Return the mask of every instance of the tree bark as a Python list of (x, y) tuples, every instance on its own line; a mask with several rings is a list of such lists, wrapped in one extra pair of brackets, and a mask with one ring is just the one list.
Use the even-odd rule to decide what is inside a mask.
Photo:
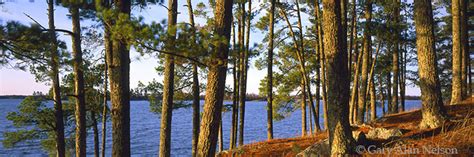
[(394, 47), (392, 55), (392, 70), (393, 76), (392, 74), (393, 79), (392, 88), (393, 93), (392, 98), (391, 109), (392, 113), (398, 113), (398, 97), (399, 77), (399, 59), (398, 61), (399, 55), (399, 45), (400, 32), (398, 26), (399, 22), (400, 10), (400, 0), (394, 0), (393, 21), (394, 26), (395, 24), (393, 39), (394, 40), (393, 47)]
[(352, 146), (354, 142), (350, 128), (348, 119), (349, 111), (348, 107), (349, 101), (349, 78), (347, 62), (347, 46), (343, 40), (348, 40), (345, 38), (345, 34), (341, 20), (340, 0), (323, 0), (323, 26), (325, 34), (324, 43), (326, 54), (325, 52), (327, 66), (328, 82), (328, 106), (328, 120), (329, 140), (332, 156), (342, 155), (351, 153)]
[[(357, 37), (356, 21), (357, 19), (356, 4), (355, 0), (351, 0), (351, 8), (352, 6), (351, 13), (352, 16), (351, 21), (351, 32), (349, 38), (349, 46), (348, 44), (349, 52), (348, 50), (349, 56), (349, 72), (352, 68), (352, 56), (355, 55), (356, 51), (352, 52), (353, 48), (353, 46), (354, 38)], [(359, 57), (355, 56), (356, 59)], [(351, 100), (351, 104), (352, 106), (352, 102)], [(355, 47), (354, 48), (355, 50)]]
[[(112, 38), (112, 52), (111, 56), (106, 56), (111, 60), (108, 63), (110, 88), (111, 92), (112, 110), (111, 109), (112, 129), (112, 156), (116, 157), (121, 156), (130, 156), (130, 76), (130, 53), (128, 47), (129, 45), (125, 39), (117, 38)], [(131, 2), (124, 0), (114, 0), (115, 9), (118, 10), (120, 14), (125, 15), (129, 18), (131, 9)], [(114, 20), (119, 18), (115, 17), (112, 21), (112, 25), (117, 25)]]
[[(354, 77), (352, 90), (350, 102), (349, 121), (350, 123), (354, 123), (354, 107), (355, 109), (354, 102), (358, 100), (357, 99), (358, 83), (358, 69), (360, 69), (359, 65), (360, 61), (357, 52), (357, 41), (355, 41), (355, 38), (357, 38), (357, 30), (356, 26), (357, 24), (356, 19), (357, 21), (356, 3), (355, 0), (351, 0), (351, 8), (352, 6), (351, 13), (352, 17), (351, 20), (351, 31), (349, 39), (349, 46), (348, 44), (349, 52), (348, 50), (349, 56), (349, 71), (353, 70), (352, 69), (352, 57), (353, 55), (356, 60), (356, 67)], [(354, 48), (354, 53), (353, 51)]]
[(351, 123), (355, 123), (356, 118), (357, 114), (357, 105), (358, 99), (359, 81), (359, 75), (361, 66), (362, 54), (359, 54), (358, 51), (357, 41), (355, 41), (354, 46), (355, 47), (354, 50), (355, 57), (357, 57), (357, 61), (356, 66), (354, 77), (353, 79), (354, 81), (352, 89), (351, 99), (350, 104), (350, 121)]
[[(234, 56), (233, 60), (232, 58), (234, 64), (233, 65), (233, 97), (232, 114), (230, 138), (230, 142), (229, 146), (231, 150), (235, 148), (236, 144), (237, 136), (237, 128), (238, 110), (238, 106), (239, 86), (239, 70), (238, 72), (239, 63), (238, 56)], [(236, 42), (236, 36), (235, 27), (233, 23), (232, 24), (233, 44), (233, 50), (238, 53), (237, 49), (238, 50)]]
[(69, 10), (71, 14), (73, 34), (72, 41), (73, 66), (74, 77), (74, 81), (75, 87), (74, 85), (75, 99), (76, 99), (75, 104), (75, 118), (76, 122), (75, 131), (75, 146), (76, 150), (75, 152), (77, 157), (86, 157), (86, 140), (87, 136), (86, 129), (86, 113), (84, 88), (83, 63), (81, 44), (81, 30), (80, 21), (79, 8), (75, 4), (71, 4)]
[[(373, 61), (372, 59), (372, 64), (370, 69), (369, 80), (369, 92), (368, 92), (370, 95), (370, 120), (373, 121), (376, 119), (376, 101), (375, 86), (374, 77), (375, 65), (377, 61), (378, 53), (379, 55), (380, 48), (382, 45), (381, 40), (376, 49), (376, 51)], [(369, 118), (368, 116), (367, 118)]]
[(382, 75), (379, 75), (379, 89), (380, 87), (379, 92), (380, 90), (381, 103), (382, 117), (384, 116), (386, 111), (385, 110), (385, 96), (384, 92)]
[(320, 15), (319, 1), (315, 1), (315, 10), (316, 18), (318, 22), (316, 25), (317, 25), (318, 32), (318, 36), (319, 50), (321, 71), (322, 89), (323, 110), (324, 128), (326, 129), (328, 128), (327, 117), (327, 101), (326, 96), (327, 94), (326, 89), (327, 85), (326, 82), (325, 57), (324, 52), (325, 54), (324, 47), (325, 49), (323, 41), (324, 40), (322, 24), (322, 19)]
[(244, 133), (245, 107), (246, 91), (247, 65), (246, 60), (247, 62), (247, 55), (246, 57), (247, 52), (244, 41), (245, 37), (245, 20), (246, 16), (245, 9), (245, 2), (240, 2), (240, 8), (242, 12), (241, 22), (242, 24), (241, 28), (241, 32), (239, 32), (241, 38), (239, 38), (240, 48), (240, 68), (239, 88), (239, 93), (240, 91), (239, 98), (239, 115), (239, 125), (238, 130), (239, 128), (238, 145), (242, 146), (244, 142)]
[(460, 0), (453, 0), (452, 3), (452, 12), (451, 10), (452, 16), (452, 41), (453, 39), (452, 46), (452, 57), (453, 55), (452, 64), (452, 82), (451, 105), (457, 104), (458, 102), (462, 101), (462, 68), (462, 63), (461, 41), (460, 14)]
[(459, 0), (460, 2), (460, 21), (461, 33), (460, 31), (461, 37), (460, 36), (461, 46), (461, 50), (462, 60), (461, 71), (462, 77), (461, 75), (462, 85), (462, 92), (461, 90), (462, 98), (464, 99), (468, 98), (468, 90), (470, 90), (470, 88), (468, 82), (468, 77), (470, 80), (470, 76), (467, 75), (471, 73), (470, 72), (468, 68), (470, 65), (469, 41), (468, 26), (469, 15), (468, 17), (467, 14), (468, 8), (469, 3), (468, 0)]
[(112, 46), (113, 48), (112, 42), (110, 37), (110, 33), (109, 29), (105, 26), (104, 33), (105, 50), (104, 61), (104, 90), (103, 96), (104, 101), (102, 115), (102, 136), (101, 155), (103, 157), (105, 157), (106, 134), (107, 111), (108, 106), (107, 99), (107, 84), (108, 76), (107, 72), (108, 68), (108, 64), (112, 61), (108, 58), (113, 54)]
[(232, 8), (233, 0), (216, 0), (216, 5), (214, 18), (215, 20), (214, 26), (215, 24), (214, 34), (225, 38), (226, 42), (220, 42), (216, 47), (215, 51), (210, 59), (207, 88), (206, 89), (204, 111), (202, 118), (199, 138), (198, 151), (198, 156), (214, 156), (215, 154), (217, 139), (217, 134), (216, 134), (221, 116), (224, 93), (227, 68), (228, 48), (230, 37), (232, 18)]
[(306, 123), (307, 125), (306, 116), (306, 98), (307, 100), (306, 93), (305, 85), (304, 81), (302, 81), (300, 86), (301, 90), (301, 122), (301, 130), (302, 128), (301, 136), (304, 137), (305, 137), (307, 132), (307, 128)]
[(99, 157), (100, 152), (99, 149), (99, 139), (97, 123), (96, 113), (95, 111), (91, 111), (91, 115), (93, 131), (94, 145), (94, 155), (95, 157)]
[(63, 114), (61, 96), (60, 92), (59, 73), (59, 59), (57, 37), (55, 32), (54, 17), (54, 0), (48, 0), (48, 16), (49, 34), (51, 37), (52, 42), (51, 43), (51, 59), (50, 63), (52, 68), (50, 75), (52, 82), (52, 86), (54, 106), (55, 124), (55, 129), (56, 155), (59, 157), (64, 157), (65, 155), (64, 127)]
[(387, 107), (386, 105), (387, 109), (387, 113), (390, 113), (388, 114), (393, 113), (390, 111), (391, 101), (392, 94), (390, 86), (391, 88), (391, 73), (387, 73), (386, 78), (387, 76), (386, 80), (387, 78), (386, 82), (387, 80), (386, 84), (387, 82)]
[[(193, 76), (192, 74), (193, 80), (192, 90), (193, 96), (193, 102), (192, 106), (193, 110), (193, 119), (192, 138), (192, 157), (196, 156), (197, 147), (199, 135), (200, 114), (200, 94), (199, 83), (198, 72), (198, 68), (196, 63), (193, 63)], [(195, 26), (193, 9), (191, 0), (187, 0), (187, 5), (189, 17), (189, 21), (191, 25), (192, 33), (192, 40), (195, 45), (196, 43), (196, 37), (195, 33), (196, 29)]]
[(273, 53), (274, 25), (274, 20), (275, 4), (275, 0), (271, 0), (271, 4), (269, 14), (270, 12), (269, 33), (269, 43), (268, 47), (269, 47), (267, 58), (267, 65), (268, 63), (267, 72), (267, 139), (269, 140), (273, 139), (273, 103), (272, 105), (273, 97)]
[[(314, 131), (316, 132), (320, 132), (321, 130), (319, 119), (320, 115), (320, 92), (321, 82), (320, 69), (319, 71), (320, 66), (318, 66), (316, 70), (316, 86), (315, 97), (316, 101), (315, 106), (315, 117), (316, 117), (314, 121), (315, 123), (315, 127)], [(316, 45), (317, 50), (316, 57), (316, 63), (320, 63), (320, 48), (318, 42)]]
[[(159, 156), (164, 157), (169, 157), (171, 150), (171, 132), (172, 116), (173, 104), (174, 82), (174, 57), (168, 54), (165, 54), (165, 61), (163, 94), (162, 107), (161, 123), (160, 136), (160, 143)], [(175, 30), (177, 19), (177, 0), (168, 0), (168, 35), (170, 36), (165, 46), (169, 50), (167, 51), (173, 52), (175, 49), (176, 28)]]
[(358, 105), (356, 121), (357, 124), (361, 124), (364, 123), (364, 115), (366, 110), (365, 105), (366, 107), (366, 95), (368, 80), (368, 73), (369, 55), (371, 55), (372, 50), (371, 45), (370, 26), (372, 15), (372, 2), (371, 0), (367, 0), (365, 3), (365, 13), (366, 23), (364, 33), (363, 46), (364, 46), (362, 62), (361, 84), (358, 100)]
[[(295, 1), (296, 3), (298, 23), (298, 28), (300, 33), (298, 35), (300, 41), (299, 44), (299, 53), (297, 52), (298, 59), (300, 62), (300, 66), (303, 73), (303, 77), (304, 85), (306, 86), (306, 90), (307, 98), (309, 98), (309, 107), (311, 114), (312, 112), (315, 120), (317, 117), (314, 105), (314, 101), (313, 96), (311, 90), (311, 82), (309, 78), (309, 74), (307, 72), (305, 66), (306, 68), (305, 62), (306, 64), (304, 52), (304, 42), (303, 31), (303, 27), (301, 19), (301, 12), (300, 8), (299, 3), (298, 1)], [(310, 127), (312, 127), (312, 123), (310, 123)], [(296, 44), (296, 39), (295, 42)]]
[(432, 8), (430, 0), (416, 0), (414, 3), (416, 33), (417, 37), (416, 41), (418, 57), (418, 63), (420, 82), (422, 105), (422, 119), (420, 124), (420, 128), (435, 128), (441, 126), (446, 117), (446, 112), (444, 108), (441, 95), (440, 84), (438, 77), (435, 49), (434, 27)]
[(218, 138), (219, 148), (219, 152), (222, 152), (224, 150), (223, 141), (223, 135), (222, 120), (222, 116), (220, 122), (219, 127)]
[(404, 112), (405, 110), (405, 103), (406, 79), (406, 65), (407, 67), (406, 61), (407, 47), (407, 43), (404, 43), (404, 48), (403, 52), (400, 56), (401, 60), (401, 67), (400, 65), (401, 71), (399, 76), (400, 80), (400, 112)]

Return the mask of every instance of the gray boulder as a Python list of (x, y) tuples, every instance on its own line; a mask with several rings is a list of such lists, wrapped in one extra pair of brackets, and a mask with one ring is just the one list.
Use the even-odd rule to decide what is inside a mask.
[(330, 150), (329, 143), (328, 139), (326, 139), (322, 141), (312, 145), (307, 148), (303, 151), (297, 154), (296, 156), (299, 157), (310, 157), (325, 156), (329, 156), (330, 154)]
[(389, 129), (383, 128), (376, 128), (369, 130), (369, 131), (366, 136), (367, 139), (384, 139), (384, 140), (395, 137), (399, 137), (403, 134), (400, 129), (396, 128)]

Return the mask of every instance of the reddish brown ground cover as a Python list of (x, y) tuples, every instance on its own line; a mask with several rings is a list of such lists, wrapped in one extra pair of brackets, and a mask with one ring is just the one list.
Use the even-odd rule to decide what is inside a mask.
[[(366, 146), (374, 145), (378, 148), (391, 148), (400, 147), (406, 150), (422, 150), (429, 147), (434, 148), (455, 148), (459, 156), (474, 156), (474, 96), (457, 105), (446, 106), (450, 119), (442, 127), (435, 129), (430, 129), (420, 130), (417, 126), (421, 119), (421, 114), (420, 110), (410, 111), (391, 115), (387, 115), (376, 122), (360, 127), (354, 127), (351, 129), (360, 131), (367, 133), (371, 127), (398, 128), (402, 130), (403, 136), (399, 138), (384, 140), (368, 140), (361, 144)], [(249, 144), (230, 151), (221, 152), (219, 155), (224, 157), (231, 156), (276, 156), (280, 157), (294, 156), (308, 147), (313, 144), (321, 141), (327, 138), (327, 133), (317, 133), (307, 137), (300, 137), (281, 139), (277, 139)], [(366, 151), (361, 155), (374, 155)], [(396, 152), (390, 152), (394, 155), (402, 155)], [(424, 154), (431, 157), (434, 154)], [(377, 154), (383, 156), (388, 154)]]

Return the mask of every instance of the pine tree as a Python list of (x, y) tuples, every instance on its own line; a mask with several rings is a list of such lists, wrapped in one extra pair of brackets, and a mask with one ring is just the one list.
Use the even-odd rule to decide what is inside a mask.
[(419, 71), (422, 105), (422, 120), (420, 124), (420, 128), (435, 128), (441, 126), (446, 117), (446, 112), (443, 105), (441, 94), (440, 85), (438, 77), (435, 49), (433, 26), (434, 28), (433, 15), (431, 1), (427, 0), (419, 0), (414, 2), (415, 14), (415, 22), (417, 38), (416, 41), (418, 57), (418, 67)]
[(232, 8), (233, 0), (216, 0), (215, 7), (215, 13), (214, 34), (225, 40), (218, 44), (211, 55), (212, 57), (209, 66), (208, 80), (205, 97), (204, 112), (202, 117), (201, 124), (198, 147), (198, 156), (214, 156), (216, 151), (217, 137), (217, 131), (221, 115), (225, 85), (226, 74), (227, 70), (228, 48), (230, 37), (232, 18)]
[(351, 153), (351, 147), (354, 141), (353, 140), (348, 119), (349, 111), (348, 107), (349, 101), (349, 78), (347, 62), (347, 45), (344, 44), (343, 40), (346, 40), (343, 30), (343, 25), (341, 22), (341, 8), (339, 0), (323, 0), (323, 29), (325, 33), (324, 46), (327, 66), (328, 82), (328, 119), (329, 141), (331, 151), (331, 155), (342, 155)]

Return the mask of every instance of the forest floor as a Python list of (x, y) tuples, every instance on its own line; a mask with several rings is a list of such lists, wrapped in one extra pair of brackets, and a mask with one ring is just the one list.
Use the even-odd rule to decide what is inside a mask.
[[(383, 156), (389, 153), (393, 155), (408, 155), (402, 153), (419, 154), (424, 154), (428, 156), (437, 155), (434, 151), (438, 151), (438, 155), (452, 153), (463, 156), (474, 156), (474, 96), (457, 105), (453, 105), (445, 106), (451, 119), (444, 123), (442, 127), (435, 129), (419, 129), (418, 125), (421, 119), (421, 114), (420, 110), (414, 110), (396, 114), (386, 115), (375, 122), (358, 127), (352, 126), (353, 131), (361, 131), (366, 134), (372, 128), (396, 128), (400, 129), (403, 135), (397, 138), (391, 138), (387, 140), (367, 140), (362, 143), (366, 151), (357, 153), (366, 156), (372, 155)], [(326, 132), (321, 132), (305, 137), (299, 137), (280, 139), (269, 140), (245, 145), (236, 149), (219, 153), (218, 156), (284, 156), (295, 156), (302, 151), (314, 144), (325, 140), (328, 136)], [(368, 146), (374, 146), (371, 152), (367, 151)], [(394, 150), (394, 148), (399, 148), (398, 151), (386, 151), (389, 150)], [(385, 149), (382, 154), (380, 149)]]

